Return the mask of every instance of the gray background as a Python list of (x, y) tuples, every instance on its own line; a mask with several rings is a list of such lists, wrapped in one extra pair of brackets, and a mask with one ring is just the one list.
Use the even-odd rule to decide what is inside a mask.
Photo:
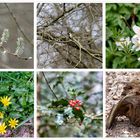
[[(25, 39), (23, 35), (19, 30), (15, 21), (12, 17), (5, 4), (1, 2), (0, 7), (0, 38), (1, 38), (2, 33), (5, 28), (9, 29), (10, 35), (10, 37), (7, 43), (3, 45), (11, 52), (14, 53), (16, 48), (16, 43), (17, 37), (23, 37), (24, 39), (25, 47), (24, 52), (22, 55), (22, 57), (33, 57), (33, 45), (32, 47), (33, 41), (33, 4), (31, 3), (9, 3), (8, 5), (10, 9), (14, 15), (18, 24), (26, 36), (30, 41), (32, 43), (30, 43)], [(4, 54), (4, 55), (0, 53), (0, 68), (33, 68), (33, 60), (22, 60), (16, 57), (9, 54)]]

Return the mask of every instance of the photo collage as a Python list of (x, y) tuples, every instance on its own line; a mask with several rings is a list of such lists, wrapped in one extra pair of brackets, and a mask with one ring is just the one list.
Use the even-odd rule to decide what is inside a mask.
[(113, 139), (120, 138), (129, 139), (140, 138), (140, 1), (110, 0), (88, 0), (84, 2), (84, 0), (72, 1), (64, 0), (60, 1), (50, 0), (0, 0), (0, 138), (7, 139), (19, 139), (63, 138), (97, 138), (105, 140), (109, 138)]

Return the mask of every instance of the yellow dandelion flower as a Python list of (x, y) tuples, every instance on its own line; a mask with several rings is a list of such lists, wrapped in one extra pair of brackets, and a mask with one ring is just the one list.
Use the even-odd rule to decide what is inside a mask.
[(1, 111), (0, 113), (0, 118), (1, 120), (4, 116), (4, 115)]
[(2, 135), (6, 133), (6, 129), (7, 125), (6, 127), (5, 123), (1, 123), (3, 124), (0, 124), (0, 134), (2, 134)]
[(10, 101), (11, 97), (6, 96), (4, 96), (6, 97), (1, 97), (1, 99), (0, 100), (5, 107), (10, 106), (8, 105), (12, 103)]
[(15, 119), (12, 119), (12, 118), (7, 122), (9, 122), (9, 126), (12, 128), (15, 128), (16, 126), (16, 124), (17, 126), (19, 121)]

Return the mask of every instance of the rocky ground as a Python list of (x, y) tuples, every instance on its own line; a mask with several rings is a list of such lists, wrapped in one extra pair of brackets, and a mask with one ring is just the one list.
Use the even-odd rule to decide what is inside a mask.
[[(112, 107), (115, 104), (121, 99), (121, 94), (123, 90), (124, 84), (124, 82), (128, 82), (134, 79), (140, 79), (140, 72), (107, 72), (106, 75), (106, 118), (107, 118)], [(106, 136), (109, 137), (140, 137), (140, 127), (136, 127), (131, 124), (130, 125), (129, 119), (124, 116), (123, 117), (119, 117), (117, 118), (117, 122), (116, 124), (112, 129), (106, 130)]]

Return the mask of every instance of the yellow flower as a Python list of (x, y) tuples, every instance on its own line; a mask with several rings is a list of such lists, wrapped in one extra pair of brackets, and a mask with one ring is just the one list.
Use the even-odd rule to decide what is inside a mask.
[(11, 119), (7, 122), (9, 122), (9, 125), (11, 128), (15, 128), (16, 126), (16, 124), (17, 126), (19, 121), (15, 119)]
[(0, 114), (0, 119), (2, 119), (4, 115), (1, 111)]
[(11, 97), (6, 96), (4, 96), (6, 97), (1, 97), (1, 99), (0, 100), (5, 107), (10, 106), (8, 105), (12, 103), (10, 101)]
[(5, 123), (1, 123), (3, 124), (0, 124), (0, 134), (2, 134), (2, 135), (6, 133), (6, 130), (5, 130), (7, 126), (6, 127)]

